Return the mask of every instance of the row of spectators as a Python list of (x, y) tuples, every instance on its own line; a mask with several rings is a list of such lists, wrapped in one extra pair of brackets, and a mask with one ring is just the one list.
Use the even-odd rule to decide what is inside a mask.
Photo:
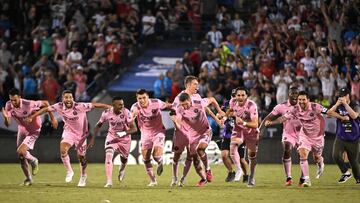
[(277, 104), (286, 101), (289, 84), (296, 84), (300, 90), (308, 90), (312, 100), (318, 102), (327, 107), (336, 101), (336, 91), (343, 87), (351, 88), (351, 97), (354, 102), (360, 102), (360, 47), (359, 43), (360, 19), (359, 2), (347, 0), (332, 0), (322, 1), (318, 0), (306, 1), (265, 0), (261, 1), (256, 11), (252, 13), (248, 19), (243, 18), (231, 8), (226, 6), (220, 6), (217, 12), (215, 21), (204, 37), (200, 44), (191, 51), (186, 51), (182, 60), (177, 62), (174, 69), (155, 82), (155, 96), (172, 99), (182, 87), (182, 79), (189, 74), (199, 76), (200, 80), (199, 93), (203, 96), (213, 96), (221, 102), (228, 98), (232, 89), (238, 86), (244, 86), (249, 89), (249, 97), (256, 102), (264, 115)]

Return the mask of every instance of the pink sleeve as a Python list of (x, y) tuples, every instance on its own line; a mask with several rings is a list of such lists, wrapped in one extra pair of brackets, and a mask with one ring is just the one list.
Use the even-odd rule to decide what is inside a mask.
[(61, 109), (60, 104), (61, 103), (57, 103), (52, 105), (51, 104), (48, 108), (48, 111), (52, 112), (59, 111)]
[(41, 108), (42, 105), (43, 107), (43, 102), (41, 100), (37, 101), (35, 101), (31, 100), (30, 102), (30, 106), (33, 108)]
[(326, 114), (328, 110), (327, 108), (322, 106), (322, 105), (315, 103), (315, 111), (319, 114)]
[(159, 104), (159, 108), (162, 110), (166, 108), (167, 108), (167, 104), (164, 102), (160, 100), (158, 100)]
[(175, 98), (172, 104), (172, 108), (176, 108), (179, 103), (179, 101), (178, 97), (175, 97)]
[(125, 110), (126, 116), (125, 114), (126, 118), (126, 122), (128, 123), (132, 123), (134, 119), (132, 115), (128, 109)]
[(231, 99), (229, 102), (229, 108), (232, 109), (234, 108), (234, 99)]
[(201, 104), (204, 108), (208, 106), (209, 104), (209, 99), (208, 98), (205, 98), (201, 99)]
[(274, 108), (271, 113), (272, 115), (276, 116), (282, 113), (280, 112), (281, 108), (280, 103), (278, 106), (277, 104)]
[(81, 110), (79, 111), (83, 111), (87, 112), (92, 110), (93, 108), (93, 104), (91, 103), (78, 103), (77, 109)]
[(251, 120), (256, 119), (258, 119), (258, 112), (257, 107), (254, 103), (253, 106), (252, 104), (249, 110), (250, 110), (250, 116)]

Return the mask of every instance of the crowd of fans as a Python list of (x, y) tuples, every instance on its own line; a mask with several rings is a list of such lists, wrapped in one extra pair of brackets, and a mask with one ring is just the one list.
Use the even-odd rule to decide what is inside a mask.
[[(336, 93), (339, 88), (348, 87), (351, 91), (352, 101), (360, 103), (360, 47), (359, 43), (360, 19), (359, 1), (346, 0), (299, 0), (295, 1), (277, 0), (260, 1), (258, 8), (247, 19), (243, 18), (231, 7), (220, 4), (211, 27), (204, 36), (200, 44), (191, 51), (185, 51), (182, 61), (177, 62), (174, 69), (158, 80), (154, 85), (156, 96), (172, 100), (182, 87), (183, 77), (190, 74), (197, 75), (200, 79), (199, 93), (204, 97), (213, 95), (220, 103), (229, 97), (232, 89), (238, 86), (245, 86), (249, 91), (249, 98), (255, 101), (261, 110), (261, 115), (265, 115), (277, 104), (286, 101), (289, 84), (297, 85), (300, 90), (308, 90), (312, 101), (318, 102), (327, 108), (336, 101)], [(164, 83), (160, 81), (168, 81)]]

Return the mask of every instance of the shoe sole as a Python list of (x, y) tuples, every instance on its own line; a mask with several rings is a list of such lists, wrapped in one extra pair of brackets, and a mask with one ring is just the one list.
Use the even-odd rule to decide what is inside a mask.
[(350, 177), (341, 182), (339, 182), (337, 183), (342, 184), (346, 182), (350, 179), (351, 179), (352, 176), (350, 176)]

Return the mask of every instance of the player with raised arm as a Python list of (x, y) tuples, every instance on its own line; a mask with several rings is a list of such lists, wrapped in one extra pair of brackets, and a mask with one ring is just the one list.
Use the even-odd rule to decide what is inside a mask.
[(206, 98), (202, 99), (191, 99), (190, 95), (186, 93), (181, 93), (179, 97), (179, 104), (175, 110), (177, 115), (172, 115), (171, 117), (177, 129), (188, 136), (189, 140), (190, 150), (190, 155), (193, 160), (194, 166), (201, 179), (196, 186), (204, 186), (208, 182), (205, 174), (201, 167), (200, 160), (201, 160), (205, 168), (209, 168), (208, 164), (207, 156), (205, 151), (210, 141), (212, 136), (212, 132), (206, 115), (206, 111), (205, 107), (211, 104), (211, 100)]
[(299, 143), (298, 152), (300, 156), (300, 164), (302, 175), (299, 185), (302, 187), (310, 187), (311, 183), (309, 174), (308, 157), (309, 152), (312, 151), (314, 160), (318, 167), (316, 174), (316, 178), (320, 178), (324, 171), (324, 161), (322, 156), (322, 152), (324, 147), (325, 125), (325, 120), (321, 114), (324, 114), (341, 119), (347, 119), (335, 112), (328, 111), (328, 109), (319, 104), (311, 102), (309, 101), (308, 93), (304, 91), (300, 91), (298, 98), (298, 104), (290, 111), (285, 114), (274, 121), (265, 121), (265, 126), (282, 123), (286, 121), (294, 118), (299, 120), (301, 124), (301, 127), (299, 135)]
[[(300, 121), (294, 117), (295, 118), (291, 118), (283, 123), (282, 146), (283, 144), (283, 156), (282, 160), (285, 172), (286, 177), (285, 186), (291, 186), (293, 183), (291, 171), (292, 162), (291, 159), (291, 154), (292, 150), (298, 146), (299, 139), (299, 135), (298, 135), (300, 131), (301, 125)], [(281, 116), (290, 111), (297, 105), (298, 95), (299, 94), (297, 86), (290, 86), (288, 96), (288, 101), (282, 103), (275, 106), (271, 113), (266, 116), (263, 120), (260, 126), (260, 131), (264, 127), (264, 123), (269, 120), (272, 120), (279, 116)]]
[(114, 97), (112, 101), (112, 108), (104, 110), (102, 114), (94, 129), (94, 135), (90, 141), (88, 147), (92, 147), (95, 141), (95, 137), (99, 132), (102, 126), (107, 121), (109, 125), (108, 132), (105, 143), (105, 167), (107, 182), (104, 187), (108, 188), (112, 188), (112, 181), (113, 161), (114, 153), (116, 152), (120, 154), (121, 165), (119, 171), (118, 180), (121, 181), (124, 179), (125, 169), (130, 151), (131, 143), (131, 134), (136, 132), (137, 129), (131, 114), (129, 110), (124, 107), (124, 102), (122, 98), (118, 97)]
[[(187, 155), (183, 172), (183, 174), (178, 183), (178, 185), (182, 187), (185, 183), (185, 179), (190, 169), (192, 161), (189, 150), (189, 140), (188, 136), (179, 130), (175, 128), (174, 132), (173, 141), (173, 145), (172, 150), (174, 154), (172, 166), (173, 166), (173, 171), (172, 169), (173, 175), (172, 180), (170, 186), (175, 186), (177, 183), (178, 163), (182, 153), (186, 148), (187, 152)], [(200, 100), (201, 96), (197, 93), (198, 87), (198, 78), (190, 75), (185, 78), (184, 82), (185, 88), (182, 92), (177, 95), (172, 104), (172, 109), (176, 109), (179, 104), (179, 96), (183, 93), (187, 93), (191, 99), (196, 99)], [(216, 109), (222, 116), (225, 113), (221, 111), (220, 107), (214, 98), (209, 98)], [(207, 175), (207, 179), (210, 183), (213, 178), (212, 172), (210, 167), (206, 169)], [(212, 112), (207, 106), (206, 108), (206, 112), (215, 119), (218, 124), (220, 121)], [(205, 155), (204, 159), (207, 158)]]
[[(31, 123), (26, 122), (26, 118), (33, 113), (38, 110), (42, 107), (49, 106), (48, 101), (37, 101), (22, 99), (20, 93), (19, 89), (11, 89), (9, 92), (10, 101), (7, 102), (5, 108), (2, 109), (2, 114), (4, 118), (4, 123), (8, 128), (11, 124), (11, 118), (14, 118), (18, 125), (17, 140), (17, 151), (20, 161), (21, 167), (26, 178), (23, 183), (23, 185), (28, 186), (32, 184), (32, 177), (29, 171), (29, 162), (32, 170), (32, 175), (36, 175), (39, 169), (38, 164), (38, 159), (32, 155), (29, 151), (33, 149), (35, 143), (39, 136), (41, 128), (42, 122), (40, 117), (36, 117)], [(49, 113), (51, 120), (52, 126), (56, 129), (58, 124), (53, 114), (54, 113)]]
[(72, 92), (68, 90), (64, 90), (62, 93), (62, 101), (41, 109), (35, 113), (29, 116), (27, 120), (31, 123), (34, 118), (46, 112), (57, 112), (63, 120), (64, 124), (64, 129), (62, 135), (62, 139), (60, 143), (60, 149), (61, 159), (67, 171), (65, 181), (67, 183), (71, 182), (74, 174), (72, 167), (71, 168), (70, 158), (68, 154), (68, 150), (74, 145), (77, 152), (77, 157), (79, 161), (80, 165), (80, 179), (77, 186), (82, 187), (86, 186), (86, 182), (87, 176), (86, 172), (87, 162), (86, 160), (87, 138), (89, 134), (88, 127), (88, 123), (86, 113), (90, 111), (94, 108), (111, 108), (111, 106), (106, 104), (96, 103), (89, 103), (75, 102), (73, 96)]

